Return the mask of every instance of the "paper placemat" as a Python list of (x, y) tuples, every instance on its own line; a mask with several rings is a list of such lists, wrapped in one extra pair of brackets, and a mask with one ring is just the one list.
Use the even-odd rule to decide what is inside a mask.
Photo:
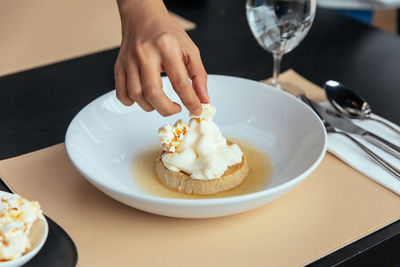
[[(45, 213), (56, 221), (70, 234), (77, 246), (80, 266), (188, 266), (280, 266), (298, 266), (311, 262), (393, 222), (400, 218), (400, 197), (351, 168), (328, 152), (320, 166), (303, 182), (293, 190), (282, 197), (260, 208), (240, 214), (221, 218), (207, 219), (176, 219), (149, 214), (126, 206), (110, 198), (99, 191), (83, 178), (68, 160), (63, 143), (15, 158), (0, 161), (0, 175), (18, 193), (29, 199), (40, 201)], [(296, 84), (309, 93), (318, 93), (320, 89), (294, 72), (290, 71), (282, 75), (282, 79)]]
[[(0, 47), (0, 76), (81, 56), (121, 46), (121, 33), (120, 20), (116, 0), (35, 0), (0, 0), (0, 34), (1, 38)], [(195, 29), (195, 24), (175, 14), (171, 13), (185, 30)]]

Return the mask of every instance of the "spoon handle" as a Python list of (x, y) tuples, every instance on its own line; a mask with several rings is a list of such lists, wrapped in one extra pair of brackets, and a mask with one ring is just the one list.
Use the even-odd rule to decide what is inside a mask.
[(400, 130), (397, 129), (391, 125), (386, 122), (382, 120), (370, 117), (367, 118), (370, 120), (372, 120), (380, 123), (386, 126), (395, 132), (400, 135)]
[(400, 158), (400, 147), (376, 135), (370, 132), (366, 131), (362, 136), (366, 139), (387, 152), (398, 158)]

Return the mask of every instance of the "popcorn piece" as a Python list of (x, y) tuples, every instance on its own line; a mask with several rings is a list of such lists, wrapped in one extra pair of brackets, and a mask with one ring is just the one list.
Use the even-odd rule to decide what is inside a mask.
[(212, 105), (208, 103), (209, 104), (202, 104), (202, 113), (198, 116), (193, 115), (192, 113), (190, 116), (190, 118), (197, 118), (201, 120), (206, 120), (204, 121), (212, 120), (216, 112), (216, 110)]
[(163, 150), (169, 152), (174, 153), (182, 140), (183, 140), (184, 136), (186, 133), (187, 126), (181, 121), (183, 120), (179, 120), (173, 125), (175, 126), (165, 125), (158, 129), (158, 135), (160, 140), (162, 144)]

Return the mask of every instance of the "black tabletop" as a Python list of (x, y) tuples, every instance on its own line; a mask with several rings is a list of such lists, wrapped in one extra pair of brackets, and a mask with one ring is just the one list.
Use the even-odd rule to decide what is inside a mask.
[[(91, 100), (113, 89), (113, 66), (119, 49), (114, 49), (95, 54), (27, 71), (6, 76), (0, 78), (0, 160), (29, 152), (62, 142), (68, 125), (76, 113)], [(283, 59), (283, 70), (291, 68), (320, 86), (328, 79), (334, 79), (340, 81), (367, 99), (375, 113), (400, 124), (400, 37), (378, 30), (345, 17), (333, 11), (319, 9), (312, 29), (303, 42)], [(205, 67), (209, 73), (238, 76), (258, 80), (272, 76), (272, 56), (258, 46), (248, 27), (245, 16), (244, 1), (219, 0), (215, 1), (200, 0), (198, 1), (167, 1), (168, 8), (173, 11), (196, 23), (198, 28), (188, 33), (200, 49)], [(396, 266), (400, 265), (400, 222), (396, 222), (312, 264), (312, 266), (341, 265)]]

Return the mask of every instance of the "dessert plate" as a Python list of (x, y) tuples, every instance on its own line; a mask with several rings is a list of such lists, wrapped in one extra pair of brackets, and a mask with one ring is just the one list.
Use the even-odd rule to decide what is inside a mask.
[[(302, 181), (319, 165), (326, 151), (327, 139), (323, 125), (317, 116), (310, 108), (294, 97), (282, 91), (259, 82), (235, 77), (216, 75), (208, 75), (208, 88), (212, 105), (218, 109), (214, 119), (224, 135), (242, 139), (253, 144), (269, 155), (274, 169), (274, 173), (268, 185), (261, 190), (253, 193), (232, 197), (209, 199), (181, 199), (157, 197), (147, 193), (136, 183), (132, 169), (133, 159), (142, 151), (159, 142), (157, 132), (159, 127), (167, 123), (172, 124), (178, 119), (188, 120), (187, 110), (165, 119), (156, 112), (146, 113), (137, 105), (126, 107), (118, 102), (114, 90), (98, 98), (86, 106), (77, 114), (68, 127), (65, 140), (67, 152), (72, 162), (84, 177), (96, 187), (111, 197), (130, 206), (149, 212), (167, 216), (189, 218), (203, 218), (229, 215), (253, 209), (267, 203), (288, 192)], [(174, 101), (181, 103), (173, 90), (167, 77), (163, 77), (163, 88), (167, 95)]]

